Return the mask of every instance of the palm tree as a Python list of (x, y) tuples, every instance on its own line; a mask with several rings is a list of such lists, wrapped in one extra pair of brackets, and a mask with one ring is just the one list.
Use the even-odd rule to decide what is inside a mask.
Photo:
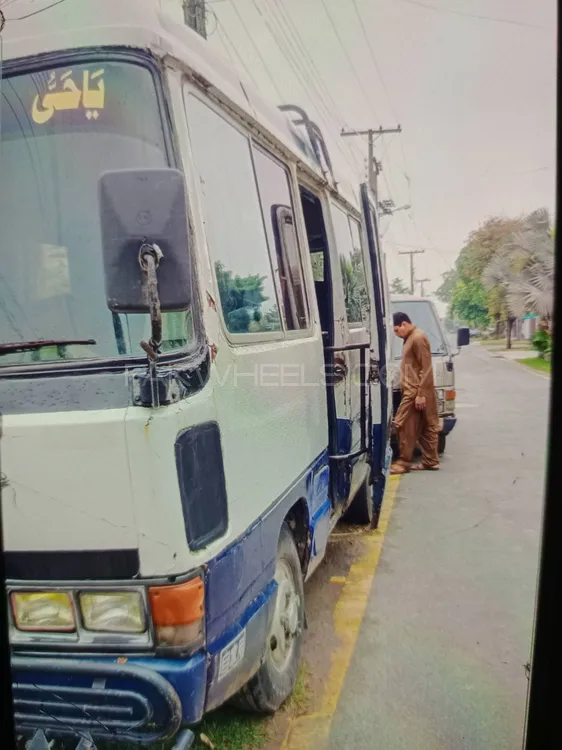
[(507, 349), (511, 348), (511, 335), (513, 324), (517, 318), (527, 313), (533, 312), (548, 320), (552, 317), (554, 293), (554, 244), (549, 215), (547, 209), (537, 209), (526, 218), (523, 228), (513, 234), (490, 260), (483, 272), (482, 281), (488, 291), (494, 290), (503, 302), (507, 321), (506, 331)]
[(529, 312), (534, 312), (550, 321), (553, 312), (554, 292), (554, 269), (555, 265), (554, 246), (554, 238), (547, 209), (538, 209), (527, 218), (525, 229), (514, 236), (511, 249), (516, 277), (510, 285), (507, 296), (507, 304), (514, 314), (519, 316)]

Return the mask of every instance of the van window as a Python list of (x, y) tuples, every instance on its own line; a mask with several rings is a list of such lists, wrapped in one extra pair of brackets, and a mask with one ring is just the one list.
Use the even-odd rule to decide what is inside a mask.
[(188, 118), (195, 168), (199, 179), (207, 242), (214, 265), (221, 306), (226, 327), (230, 333), (237, 334), (282, 331), (274, 281), (254, 171), (249, 139), (197, 98), (190, 94), (188, 101)]
[[(392, 313), (403, 312), (407, 314), (414, 325), (424, 331), (430, 343), (432, 355), (443, 355), (448, 353), (448, 347), (443, 334), (440, 323), (430, 302), (421, 300), (416, 300), (402, 302), (392, 301)], [(402, 354), (403, 342), (399, 337), (394, 336), (393, 343), (393, 359), (401, 359)]]
[(265, 226), (272, 256), (275, 262), (280, 285), (284, 322), (288, 330), (308, 329), (308, 315), (301, 260), (295, 224), (288, 172), (284, 167), (257, 147), (254, 151), (255, 167)]
[(339, 255), (348, 324), (355, 326), (364, 324), (368, 321), (370, 308), (363, 257), (361, 249), (359, 224), (341, 209), (332, 204), (332, 214), (335, 238)]

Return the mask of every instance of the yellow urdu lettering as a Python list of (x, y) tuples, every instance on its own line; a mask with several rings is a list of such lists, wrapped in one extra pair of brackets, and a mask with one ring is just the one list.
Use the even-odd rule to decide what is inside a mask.
[[(62, 90), (56, 91), (56, 75), (53, 71), (49, 76), (48, 87), (49, 91), (42, 96), (36, 95), (33, 101), (32, 110), (33, 121), (37, 124), (44, 124), (49, 121), (56, 111), (78, 110), (81, 105), (86, 111), (87, 120), (97, 119), (99, 112), (105, 105), (105, 86), (103, 78), (104, 70), (100, 69), (92, 73), (88, 71), (83, 72), (82, 90), (80, 90), (71, 77), (72, 71), (67, 72), (61, 76)], [(95, 82), (95, 86), (91, 86), (91, 82)]]

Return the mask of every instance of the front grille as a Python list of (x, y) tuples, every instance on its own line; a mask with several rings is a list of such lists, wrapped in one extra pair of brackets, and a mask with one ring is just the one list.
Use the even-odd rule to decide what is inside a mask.
[(79, 740), (92, 737), (94, 741), (117, 741), (148, 745), (173, 737), (180, 727), (182, 712), (180, 700), (170, 683), (154, 671), (143, 667), (99, 662), (91, 660), (49, 659), (14, 656), (12, 660), (14, 711), (17, 733), (25, 737), (41, 737)]

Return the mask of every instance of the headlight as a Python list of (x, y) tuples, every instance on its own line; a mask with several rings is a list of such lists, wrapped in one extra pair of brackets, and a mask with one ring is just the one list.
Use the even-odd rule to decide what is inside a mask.
[(80, 593), (79, 598), (84, 626), (87, 630), (120, 633), (143, 633), (146, 629), (146, 619), (143, 601), (141, 595), (135, 592), (106, 592), (102, 593)]
[(438, 401), (443, 401), (445, 397), (445, 393), (444, 389), (436, 389), (436, 393)]
[(15, 626), (22, 631), (36, 631), (71, 632), (75, 630), (75, 622), (74, 611), (71, 598), (67, 593), (51, 592), (16, 592), (11, 594), (11, 603)]

